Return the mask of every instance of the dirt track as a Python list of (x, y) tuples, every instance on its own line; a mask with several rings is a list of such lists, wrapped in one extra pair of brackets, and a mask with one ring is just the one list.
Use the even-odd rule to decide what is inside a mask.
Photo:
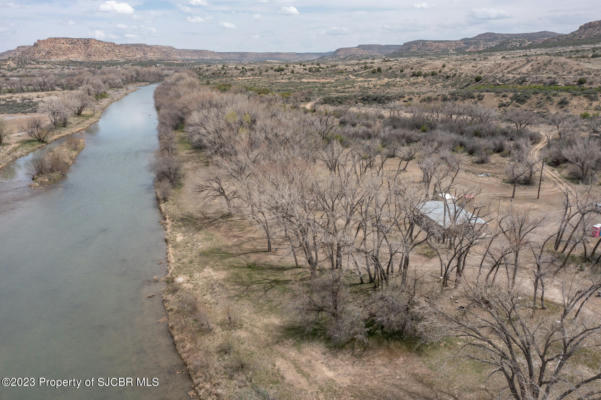
[[(548, 177), (552, 183), (556, 185), (560, 191), (569, 193), (574, 196), (576, 194), (574, 190), (569, 183), (565, 181), (557, 171), (553, 168), (545, 164), (544, 171), (544, 176)], [(531, 152), (532, 159), (539, 159), (540, 153), (547, 145), (552, 134), (549, 131), (548, 127), (544, 126), (538, 131), (541, 135), (542, 139), (536, 146), (534, 146)]]

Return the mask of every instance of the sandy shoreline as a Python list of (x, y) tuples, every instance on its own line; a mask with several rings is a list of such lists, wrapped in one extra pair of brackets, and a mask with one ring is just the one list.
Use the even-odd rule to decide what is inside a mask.
[(155, 186), (155, 193), (157, 205), (161, 216), (161, 224), (165, 232), (164, 237), (166, 248), (166, 259), (167, 265), (166, 272), (162, 279), (166, 280), (162, 296), (162, 301), (167, 319), (168, 329), (177, 352), (186, 367), (186, 371), (192, 382), (194, 391), (188, 393), (190, 399), (201, 398), (201, 395), (197, 389), (197, 384), (194, 380), (192, 370), (189, 364), (188, 358), (184, 356), (183, 348), (184, 342), (175, 339), (177, 334), (172, 323), (172, 316), (170, 311), (170, 300), (167, 295), (168, 288), (170, 284), (168, 278), (172, 277), (174, 263), (173, 248), (171, 244), (172, 224), (165, 206), (165, 202), (161, 201), (159, 194)]

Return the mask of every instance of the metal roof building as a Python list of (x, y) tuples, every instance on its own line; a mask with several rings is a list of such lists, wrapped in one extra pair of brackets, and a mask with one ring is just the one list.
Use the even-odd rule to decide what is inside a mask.
[(464, 209), (453, 202), (435, 201), (428, 201), (421, 205), (420, 210), (421, 214), (442, 228), (446, 229), (454, 225), (462, 225), (466, 223), (475, 224), (486, 224), (486, 222), (472, 213)]

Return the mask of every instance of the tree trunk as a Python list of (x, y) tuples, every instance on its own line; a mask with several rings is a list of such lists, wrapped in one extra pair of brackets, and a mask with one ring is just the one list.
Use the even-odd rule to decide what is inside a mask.
[(541, 163), (541, 168), (539, 181), (537, 197), (537, 200), (540, 199), (540, 196), (542, 184), (543, 179), (544, 165), (544, 160), (542, 160)]

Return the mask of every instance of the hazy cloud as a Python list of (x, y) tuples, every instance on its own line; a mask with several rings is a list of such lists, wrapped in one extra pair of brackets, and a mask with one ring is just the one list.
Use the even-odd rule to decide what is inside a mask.
[(192, 23), (201, 23), (205, 21), (205, 19), (199, 16), (189, 16), (185, 19), (189, 22)]
[(425, 9), (430, 8), (430, 5), (428, 3), (424, 2), (418, 2), (413, 5), (414, 8), (419, 9)]
[(236, 25), (230, 22), (221, 22), (221, 26), (228, 29), (236, 29)]
[(189, 0), (188, 3), (189, 4), (195, 6), (207, 6), (208, 4), (209, 3), (205, 0)]
[(349, 33), (349, 29), (344, 27), (331, 27), (324, 31), (324, 34), (333, 36), (346, 35)]
[(101, 11), (112, 12), (122, 14), (134, 14), (134, 8), (126, 2), (118, 2), (113, 0), (109, 0), (104, 2), (105, 3), (100, 4), (99, 9)]
[(505, 11), (500, 9), (490, 8), (485, 8), (481, 9), (476, 9), (472, 10), (471, 15), (473, 18), (485, 20), (492, 20), (509, 18), (510, 14)]
[(102, 40), (106, 38), (106, 35), (104, 31), (100, 30), (95, 30), (94, 33), (93, 32), (95, 38), (99, 40)]
[(283, 14), (292, 15), (299, 15), (300, 13), (296, 7), (292, 6), (284, 6), (280, 9)]

